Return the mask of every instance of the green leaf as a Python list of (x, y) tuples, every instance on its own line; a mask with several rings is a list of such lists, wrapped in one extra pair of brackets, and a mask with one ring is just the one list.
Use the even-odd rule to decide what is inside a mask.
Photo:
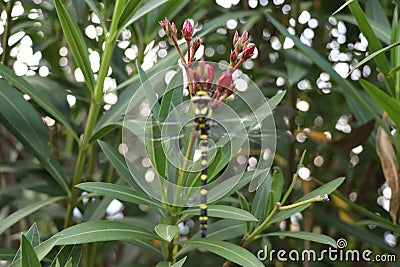
[(270, 174), (269, 173), (267, 177), (264, 181), (259, 187), (256, 192), (255, 196), (252, 203), (251, 211), (253, 215), (257, 218), (258, 218), (258, 222), (257, 224), (253, 224), (253, 226), (259, 225), (266, 217), (266, 205), (268, 196), (268, 192), (269, 192), (271, 188), (272, 178)]
[(300, 239), (307, 240), (323, 244), (326, 244), (331, 246), (335, 248), (337, 248), (337, 244), (335, 240), (332, 238), (328, 236), (322, 234), (310, 232), (299, 231), (295, 232), (289, 231), (282, 231), (278, 232), (274, 232), (261, 235), (264, 236), (283, 236), (296, 238)]
[(355, 0), (347, 0), (344, 4), (339, 7), (336, 11), (332, 13), (332, 17), (333, 16), (337, 14), (342, 10), (349, 4), (353, 1)]
[(39, 201), (20, 209), (16, 211), (7, 217), (0, 221), (0, 234), (1, 234), (10, 227), (21, 220), (22, 219), (40, 209), (55, 202), (56, 202), (66, 198), (64, 197), (53, 197), (55, 198), (50, 198), (45, 200)]
[[(43, 242), (39, 245), (34, 248), (35, 252), (35, 253), (40, 261), (44, 259), (46, 255), (48, 255), (52, 249), (53, 249), (60, 237), (61, 236), (55, 235)], [(10, 265), (9, 267), (25, 267), (25, 265), (23, 265), (21, 260), (18, 260)]]
[[(265, 207), (265, 212), (266, 214), (270, 214), (276, 205), (277, 202), (274, 200), (276, 199), (275, 194), (273, 190), (269, 190), (267, 197), (267, 199)], [(265, 218), (264, 216), (263, 221)]]
[(387, 75), (391, 77), (392, 76), (394, 75), (392, 74), (398, 73), (396, 72), (400, 71), (400, 65), (397, 65), (397, 66), (393, 68), (389, 71)]
[(32, 245), (31, 244), (25, 236), (26, 235), (22, 235), (21, 238), (22, 258), (22, 266), (25, 267), (41, 267), (40, 261), (39, 260)]
[(102, 220), (98, 221), (91, 221), (79, 224), (68, 228), (60, 232), (59, 235), (62, 237), (58, 240), (57, 245), (68, 245), (88, 243), (110, 241), (115, 241), (134, 240), (138, 239), (143, 240), (149, 240), (158, 239), (157, 237), (147, 232), (143, 229), (133, 225), (116, 221), (105, 221)]
[(192, 240), (180, 242), (178, 243), (185, 245), (189, 245), (207, 250), (224, 258), (228, 260), (241, 266), (252, 267), (262, 267), (264, 266), (255, 255), (250, 252), (242, 247), (228, 242), (216, 240), (210, 240), (206, 239), (204, 240)]
[(66, 178), (60, 165), (51, 153), (50, 140), (47, 132), (42, 120), (36, 111), (28, 102), (24, 100), (22, 94), (17, 91), (3, 80), (0, 80), (0, 121), (40, 162), (43, 168), (47, 170), (57, 182), (65, 192), (69, 193), (69, 188), (66, 182)]
[(72, 258), (70, 258), (66, 264), (65, 263), (64, 267), (72, 267), (73, 266), (72, 263)]
[[(244, 227), (242, 222), (234, 220), (223, 219), (209, 225), (208, 226), (207, 240), (226, 240), (243, 236), (245, 232), (244, 231)], [(189, 252), (190, 251), (195, 249), (195, 247), (190, 245), (186, 245), (178, 252), (176, 256), (179, 257)], [(200, 239), (200, 230), (191, 238), (194, 239)]]
[(65, 36), (77, 65), (81, 70), (85, 79), (85, 82), (88, 88), (93, 92), (94, 90), (95, 82), (94, 77), (88, 55), (88, 50), (86, 44), (78, 26), (74, 23), (68, 12), (63, 5), (60, 0), (55, 0), (55, 5), (59, 20)]
[(162, 121), (166, 118), (171, 110), (182, 102), (183, 94), (183, 75), (182, 71), (177, 71), (171, 79), (163, 96), (161, 100), (161, 103), (159, 117)]
[(128, 0), (124, 7), (123, 11), (119, 19), (118, 28), (121, 29), (126, 28), (126, 26), (125, 26), (131, 17), (133, 17), (133, 16), (137, 10), (141, 5), (143, 2), (143, 0)]
[(77, 187), (88, 192), (97, 193), (105, 196), (132, 203), (146, 205), (158, 208), (161, 208), (161, 205), (157, 202), (153, 200), (147, 195), (141, 193), (130, 188), (115, 184), (102, 182), (88, 182), (86, 183), (82, 183), (77, 185)]
[(79, 267), (79, 264), (81, 256), (82, 249), (82, 245), (70, 245), (68, 246), (63, 246), (58, 252), (50, 266), (51, 267), (56, 267), (58, 262), (59, 266), (65, 266), (69, 260), (70, 259), (72, 259), (72, 266), (75, 267)]
[(141, 67), (137, 60), (136, 62), (136, 66), (138, 70), (140, 81), (147, 98), (149, 102), (150, 108), (155, 119), (158, 119), (158, 115), (160, 111), (160, 106), (158, 102), (158, 98), (156, 94), (156, 92), (151, 83), (147, 75)]
[(400, 127), (400, 102), (395, 100), (393, 97), (391, 97), (384, 92), (376, 86), (373, 84), (365, 80), (360, 79), (360, 83), (361, 85), (368, 94), (371, 95), (388, 114), (389, 116), (394, 122), (397, 127)]
[[(332, 180), (332, 181), (329, 182), (314, 190), (308, 194), (302, 197), (298, 200), (294, 203), (296, 203), (316, 197), (319, 195), (321, 196), (325, 194), (329, 194), (336, 190), (344, 181), (346, 179), (343, 177)], [(306, 205), (301, 206), (288, 210), (281, 211), (275, 216), (273, 218), (270, 223), (271, 224), (282, 221), (288, 218), (294, 214), (302, 211), (308, 207), (310, 206), (310, 204), (306, 204)]]
[[(235, 192), (237, 193), (239, 198), (241, 209), (246, 211), (249, 212), (250, 212), (250, 206), (247, 200), (243, 194), (239, 191)], [(245, 232), (247, 233), (249, 232), (251, 227), (251, 223), (246, 221), (245, 224)]]
[[(28, 230), (25, 234), (24, 234), (26, 238), (31, 244), (34, 247), (40, 244), (40, 240), (39, 233), (36, 223), (34, 223)], [(21, 245), (20, 247), (15, 255), (15, 256), (12, 262), (14, 262), (20, 259), (21, 257)]]
[[(228, 219), (223, 219), (209, 225), (208, 226), (208, 230), (207, 239), (218, 240), (225, 240), (235, 238), (243, 235), (244, 233), (244, 227), (242, 222), (240, 221)], [(198, 231), (193, 237), (192, 239), (199, 238), (200, 236), (200, 231)]]
[(143, 2), (141, 1), (130, 0), (126, 6), (127, 11), (123, 13), (120, 19), (119, 27), (117, 27), (121, 30), (127, 27), (140, 18), (144, 16), (153, 10), (157, 8), (169, 0), (152, 0), (146, 1), (146, 2), (143, 6), (138, 9), (134, 2), (139, 2), (139, 3)]
[[(244, 210), (234, 207), (222, 205), (210, 205), (207, 209), (208, 216), (211, 217), (230, 219), (244, 221), (258, 221), (256, 217), (255, 217), (250, 213)], [(199, 210), (197, 209), (192, 208), (186, 210), (182, 212), (183, 215), (187, 215), (194, 216), (199, 214)]]
[(381, 32), (389, 33), (391, 31), (391, 27), (387, 17), (386, 12), (381, 5), (379, 0), (367, 0), (365, 4), (365, 13), (371, 25), (371, 27), (375, 32), (379, 38), (380, 33)]
[(164, 153), (164, 148), (162, 144), (162, 130), (160, 126), (152, 115), (148, 120), (145, 126), (146, 127), (145, 134), (145, 143), (148, 156), (150, 159), (153, 167), (160, 176), (166, 177), (166, 170), (167, 158)]
[(159, 224), (155, 226), (155, 231), (159, 237), (160, 236), (163, 239), (168, 242), (171, 242), (179, 231), (179, 227), (175, 225), (174, 225)]
[(98, 139), (98, 143), (104, 153), (117, 172), (118, 172), (122, 179), (124, 179), (131, 187), (137, 191), (139, 191), (143, 192), (139, 186), (137, 184), (132, 176), (133, 175), (132, 170), (133, 172), (133, 168), (128, 169), (125, 160), (121, 154), (114, 148), (109, 144), (103, 141), (99, 140)]
[(15, 86), (19, 90), (24, 93), (29, 95), (38, 105), (50, 114), (53, 118), (61, 123), (69, 132), (76, 140), (79, 140), (72, 126), (69, 122), (64, 116), (49, 100), (46, 95), (44, 95), (42, 91), (37, 89), (29, 83), (22, 77), (17, 76), (13, 71), (1, 63), (0, 64), (0, 73), (3, 79), (7, 80), (8, 84)]
[[(381, 44), (375, 34), (371, 26), (359, 4), (357, 1), (353, 1), (348, 5), (350, 10), (352, 14), (355, 18), (357, 22), (358, 27), (368, 41), (368, 48), (371, 53), (381, 50)], [(388, 63), (386, 57), (382, 54), (378, 54), (374, 59), (380, 71), (386, 76), (389, 72), (389, 68)], [(393, 79), (385, 79), (385, 83), (390, 91), (394, 96), (394, 83)]]
[[(373, 59), (382, 53), (387, 51), (391, 49), (400, 45), (400, 41), (395, 43), (394, 43), (379, 50), (374, 52), (362, 60), (354, 66), (346, 76), (346, 78), (354, 71), (364, 64), (372, 59)], [(390, 71), (388, 71), (387, 74), (388, 78), (390, 75)]]
[(171, 266), (172, 267), (182, 267), (186, 260), (187, 256), (186, 256)]
[(275, 167), (274, 170), (272, 177), (272, 180), (271, 189), (274, 193), (275, 196), (274, 201), (275, 203), (280, 201), (282, 196), (284, 184), (284, 176), (282, 171), (279, 167)]

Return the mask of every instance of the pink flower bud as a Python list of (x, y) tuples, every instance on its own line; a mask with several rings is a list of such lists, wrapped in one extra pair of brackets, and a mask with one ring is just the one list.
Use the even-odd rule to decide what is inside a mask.
[(245, 30), (242, 34), (241, 38), (241, 42), (244, 43), (248, 41), (248, 32), (246, 31)]
[(172, 26), (170, 22), (166, 17), (164, 20), (159, 22), (162, 27), (164, 30), (167, 36), (170, 36), (171, 34), (171, 28)]
[(192, 54), (194, 55), (196, 53), (202, 42), (202, 39), (199, 38), (195, 39), (195, 40), (192, 45)]
[(214, 79), (214, 69), (211, 65), (207, 64), (205, 64), (205, 67), (207, 71), (207, 73), (206, 86), (210, 89), (212, 87), (212, 83)]
[(244, 60), (248, 59), (253, 56), (255, 48), (255, 45), (250, 45), (244, 49), (242, 53), (242, 57)]
[(171, 27), (171, 38), (175, 39), (176, 41), (177, 37), (177, 28), (174, 22), (173, 24), (172, 22)]
[(231, 49), (230, 57), (230, 61), (233, 65), (237, 60), (237, 54), (235, 50), (232, 51)]
[(239, 35), (237, 31), (236, 30), (233, 40), (233, 46), (235, 46), (239, 39)]
[(182, 30), (181, 29), (182, 34), (186, 41), (190, 41), (191, 40), (193, 35), (194, 29), (190, 21), (189, 20), (185, 20)]
[(226, 71), (227, 72), (223, 72), (219, 77), (217, 81), (217, 90), (222, 91), (226, 88), (227, 88), (231, 87), (232, 81), (232, 74), (230, 72)]

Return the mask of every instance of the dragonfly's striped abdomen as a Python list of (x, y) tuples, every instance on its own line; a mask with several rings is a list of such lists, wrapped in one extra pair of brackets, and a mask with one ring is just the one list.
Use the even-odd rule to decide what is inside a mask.
[(201, 186), (200, 193), (201, 197), (200, 212), (200, 218), (199, 216), (201, 236), (202, 238), (206, 237), (208, 216), (207, 215), (207, 182), (208, 174), (207, 176), (208, 156), (207, 158), (208, 145), (209, 131), (210, 127), (207, 120), (211, 115), (212, 109), (211, 111), (210, 105), (211, 99), (205, 91), (200, 91), (191, 99), (194, 105), (195, 121), (197, 124), (196, 128), (200, 134), (201, 163)]

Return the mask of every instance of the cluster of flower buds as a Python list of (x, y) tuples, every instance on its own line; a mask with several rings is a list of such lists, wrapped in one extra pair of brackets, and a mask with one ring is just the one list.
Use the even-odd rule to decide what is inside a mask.
[(208, 91), (214, 100), (212, 104), (213, 107), (217, 106), (219, 102), (223, 102), (227, 97), (234, 93), (235, 87), (232, 79), (232, 75), (235, 70), (239, 68), (242, 63), (253, 56), (255, 48), (255, 45), (249, 43), (248, 34), (246, 30), (240, 37), (237, 31), (233, 39), (233, 50), (231, 50), (230, 59), (230, 63), (226, 71), (219, 76), (216, 82), (216, 87), (213, 91), (214, 69), (211, 65), (205, 63), (203, 59), (200, 60), (195, 69), (193, 63), (194, 62), (196, 53), (202, 43), (202, 39), (197, 38), (192, 42), (194, 31), (193, 26), (189, 20), (186, 20), (181, 30), (182, 36), (185, 40), (187, 44), (188, 54), (187, 58), (185, 58), (178, 44), (178, 38), (177, 29), (174, 23), (171, 23), (166, 19), (160, 22), (160, 23), (166, 34), (170, 39), (179, 53), (182, 63), (185, 68), (188, 79), (188, 83), (191, 96), (195, 95), (197, 91)]

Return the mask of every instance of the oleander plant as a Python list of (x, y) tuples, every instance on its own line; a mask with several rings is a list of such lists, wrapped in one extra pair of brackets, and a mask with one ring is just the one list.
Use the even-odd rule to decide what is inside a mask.
[(170, 0), (84, 0), (2, 0), (0, 6), (0, 266), (100, 267), (149, 266), (165, 267), (198, 266), (400, 266), (399, 238), (400, 142), (400, 41), (399, 2), (386, 0), (311, 1), (257, 0)]

